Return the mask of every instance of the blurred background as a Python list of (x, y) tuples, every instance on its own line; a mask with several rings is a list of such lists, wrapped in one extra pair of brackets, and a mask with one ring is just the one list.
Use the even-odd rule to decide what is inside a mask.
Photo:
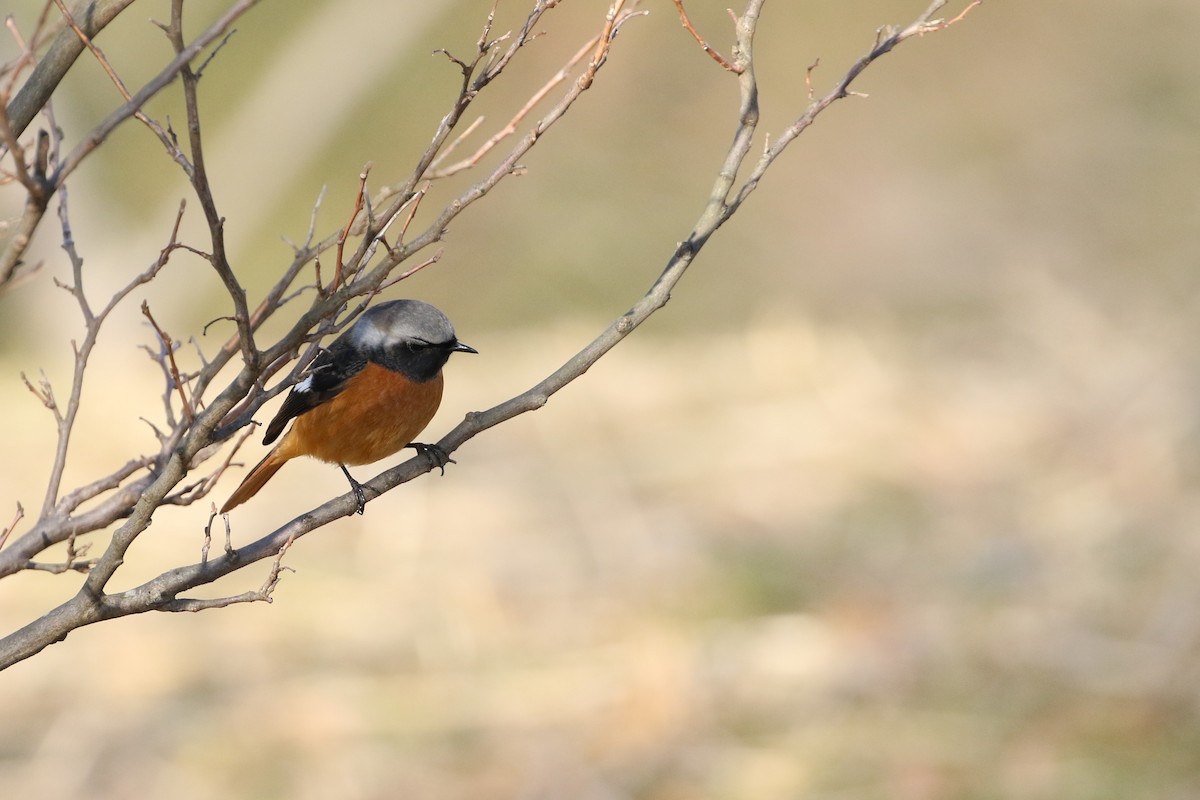
[[(1200, 6), (1190, 0), (984, 3), (956, 28), (907, 43), (866, 72), (853, 88), (870, 95), (837, 104), (791, 148), (739, 214), (709, 243), (662, 313), (544, 408), (470, 441), (444, 478), (425, 476), (295, 545), (274, 601), (191, 615), (150, 615), (93, 626), (0, 675), (0, 784), (12, 798), (550, 798), (680, 800), (687, 798), (1200, 798), (1200, 475), (1197, 383), (1200, 227)], [(733, 128), (737, 87), (687, 36), (668, 0), (645, 0), (650, 16), (628, 23), (596, 85), (525, 161), (528, 169), (455, 221), (441, 261), (390, 292), (435, 302), (481, 355), (450, 362), (445, 405), (424, 439), (540, 380), (642, 295), (700, 211)], [(344, 224), (364, 162), (373, 162), (372, 186), (398, 181), (427, 142), (456, 87), (456, 71), (434, 48), (469, 54), (490, 2), (296, 0), (257, 7), (208, 68), (202, 84), (209, 166), (236, 264), (253, 296), (272, 284), (305, 234), (321, 187), (318, 236)], [(151, 445), (162, 381), (139, 347), (154, 341), (137, 308), (145, 298), (170, 334), (214, 349), (225, 336), (198, 332), (228, 308), (212, 269), (179, 253), (158, 282), (115, 313), (90, 375), (65, 487), (95, 479)], [(51, 280), (70, 277), (51, 217), (35, 243), (42, 270), (0, 298), (1, 522), (20, 501), (36, 516), (55, 442), (51, 419), (18, 379), (42, 371), (65, 396), (79, 312)], [(71, 217), (94, 303), (155, 259), (187, 187), (149, 132), (128, 122), (70, 184)], [(757, 42), (765, 134), (781, 130), (805, 105), (804, 69), (820, 57), (814, 88), (824, 92), (871, 43), (877, 26), (910, 22), (925, 0), (795, 3), (767, 2)], [(487, 119), (463, 154), (505, 122), (598, 26), (605, 4), (573, 1), (547, 16), (545, 35), (478, 104)], [(232, 515), (236, 545), (345, 490), (337, 469), (294, 461), (258, 499)], [(198, 558), (207, 506), (163, 511), (133, 550), (117, 589)], [(170, 55), (148, 17), (167, 18), (163, 2), (138, 5), (98, 41), (129, 84), (141, 85)], [(83, 57), (54, 102), (69, 145), (119, 103), (99, 68)], [(26, 573), (0, 584), (0, 623), (6, 634), (76, 592), (79, 576)], [(692, 21), (725, 54), (732, 39), (725, 4), (692, 0)], [(257, 564), (212, 591), (257, 589), (268, 568)], [(177, 93), (170, 90), (148, 110), (183, 126)], [(505, 0), (496, 30), (517, 27), (528, 3)], [(16, 0), (9, 11), (28, 32), (41, 4)], [(466, 174), (425, 200), (430, 210), (479, 175)], [(199, 208), (189, 199), (187, 236), (203, 247)], [(193, 33), (221, 9), (204, 6), (189, 23)], [(219, 502), (242, 476), (236, 471), (214, 493)], [(2, 213), (20, 213), (10, 189)]]

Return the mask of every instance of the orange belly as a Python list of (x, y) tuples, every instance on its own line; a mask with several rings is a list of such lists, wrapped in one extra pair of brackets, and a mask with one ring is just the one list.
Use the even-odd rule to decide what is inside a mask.
[(286, 459), (305, 454), (328, 462), (350, 465), (368, 464), (392, 455), (413, 441), (429, 423), (440, 404), (443, 388), (442, 374), (424, 383), (415, 383), (397, 373), (370, 362), (364, 370), (351, 379), (343, 391), (330, 401), (297, 417), (279, 447), (279, 455)]

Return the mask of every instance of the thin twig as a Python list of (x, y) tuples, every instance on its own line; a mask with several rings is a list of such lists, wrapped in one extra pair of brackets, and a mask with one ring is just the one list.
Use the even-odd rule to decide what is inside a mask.
[(727, 71), (738, 73), (737, 68), (712, 47), (708, 43), (695, 28), (691, 22), (685, 10), (682, 0), (673, 0), (679, 14), (682, 26), (688, 31), (707, 54)]
[(32, 571), (41, 571), (53, 574), (62, 574), (71, 571), (87, 574), (95, 564), (95, 560), (84, 560), (82, 561), (68, 561), (51, 563), (30, 561), (25, 563), (23, 568)]
[[(408, 211), (397, 237), (397, 243), (403, 242), (406, 236), (410, 226), (419, 208), (423, 199), (427, 194), (431, 185), (428, 181), (421, 185), (413, 195), (408, 204)], [(386, 230), (380, 231), (380, 237), (382, 237)]]
[[(237, 595), (209, 599), (193, 598), (174, 598), (158, 603), (154, 610), (169, 612), (195, 612), (226, 607), (236, 604), (259, 602), (272, 603), (274, 594), (283, 572), (295, 572), (294, 568), (282, 564), (283, 559), (295, 540), (295, 536), (287, 538), (279, 549), (263, 584), (258, 590), (244, 592)], [(211, 537), (210, 528), (206, 527), (205, 532), (204, 563), (207, 563), (207, 550)], [(236, 552), (227, 549), (226, 559), (236, 559)], [(226, 520), (226, 531), (228, 536), (228, 524)]]
[[(200, 77), (191, 67), (190, 59), (182, 64), (178, 73), (182, 82), (188, 126), (188, 139), (191, 156), (191, 171), (186, 171), (208, 224), (211, 247), (209, 262), (221, 280), (234, 306), (234, 316), (238, 331), (239, 346), (244, 362), (252, 367), (258, 360), (258, 353), (254, 343), (246, 293), (230, 265), (225, 245), (224, 228), (224, 217), (219, 214), (208, 175), (204, 154), (197, 87)], [(178, 57), (189, 51), (183, 33), (183, 0), (171, 0), (171, 22), (164, 30)]]
[(19, 501), (16, 505), (16, 510), (12, 520), (0, 533), (0, 549), (3, 548), (9, 536), (18, 524), (24, 517), (24, 508)]
[[(216, 505), (211, 503), (208, 520), (204, 528), (204, 535), (201, 550), (200, 564), (202, 567), (207, 565), (212, 539), (211, 532), (212, 524), (220, 515)], [(230, 525), (226, 516), (224, 522), (226, 526)]]
[(172, 383), (178, 393), (186, 421), (190, 424), (195, 419), (191, 404), (186, 395), (184, 381), (180, 374), (174, 353), (176, 348), (174, 340), (169, 337), (154, 318), (149, 308), (148, 301), (143, 301), (141, 311), (156, 332), (163, 349), (163, 353), (169, 364), (169, 372)]
[[(33, 33), (29, 38), (29, 50), (5, 67), (12, 70), (4, 95), (8, 114), (18, 135), (24, 132), (40, 110), (44, 108), (72, 65), (85, 48), (79, 37), (62, 20), (61, 14), (52, 15), (53, 0), (46, 0)], [(135, 0), (88, 0), (82, 24), (89, 38), (94, 38)], [(34, 54), (41, 52), (46, 40), (53, 36), (53, 41), (37, 62), (28, 78), (13, 98), (12, 91), (25, 67), (32, 63)], [(51, 23), (50, 17), (55, 16), (55, 24)], [(83, 7), (84, 3), (78, 3), (77, 8)]]
[(455, 151), (460, 144), (480, 127), (485, 120), (485, 116), (479, 116), (471, 123), (453, 140), (444, 148), (431, 163), (431, 168), (435, 168), (439, 165)]
[(925, 24), (919, 32), (919, 35), (932, 32), (943, 30), (961, 21), (975, 8), (981, 4), (984, 0), (973, 0), (964, 10), (954, 17), (948, 20), (941, 20), (931, 21)]
[(838, 100), (854, 95), (849, 88), (855, 79), (868, 67), (899, 44), (914, 36), (945, 29), (959, 21), (980, 4), (981, 0), (972, 1), (964, 11), (948, 22), (933, 19), (933, 15), (946, 5), (949, 0), (934, 0), (920, 16), (902, 30), (880, 29), (872, 49), (853, 64), (833, 89), (817, 101), (811, 102), (803, 114), (775, 138), (774, 142), (764, 153), (738, 190), (725, 200), (729, 215), (735, 212), (745, 200), (757, 187), (763, 175), (791, 142), (807, 129), (824, 110)]
[[(52, 0), (59, 10), (69, 27), (95, 59), (127, 104), (133, 102), (133, 97), (126, 85), (117, 73), (102, 50), (98, 47), (76, 21), (62, 0)], [(175, 140), (159, 123), (148, 116), (139, 106), (133, 112), (134, 117), (152, 131), (176, 161), (187, 171), (192, 168)]]
[(379, 287), (381, 291), (386, 289), (408, 278), (427, 267), (439, 262), (442, 256), (442, 252), (438, 251), (422, 262), (412, 267), (387, 281)]
[[(430, 181), (445, 178), (475, 166), (493, 149), (502, 141), (513, 134), (528, 115), (549, 93), (569, 76), (571, 71), (590, 53), (594, 51), (601, 40), (601, 36), (596, 36), (583, 45), (542, 87), (535, 91), (504, 127), (495, 133), (476, 150), (471, 156), (442, 169), (432, 170), (426, 176)], [(482, 122), (481, 117), (475, 123)]]
[(369, 161), (361, 170), (359, 176), (359, 186), (352, 212), (338, 239), (334, 275), (328, 288), (321, 287), (319, 267), (317, 273), (317, 291), (323, 296), (328, 296), (341, 285), (344, 268), (343, 252), (345, 243), (362, 209), (367, 190), (366, 185), (372, 165)]
[(814, 99), (814, 90), (812, 80), (812, 73), (820, 66), (820, 58), (818, 57), (806, 68), (805, 75), (805, 82), (807, 93), (807, 97), (810, 102)]

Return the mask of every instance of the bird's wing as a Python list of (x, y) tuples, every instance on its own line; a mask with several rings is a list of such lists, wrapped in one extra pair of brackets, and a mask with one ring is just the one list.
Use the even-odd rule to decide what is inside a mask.
[(366, 367), (367, 359), (340, 339), (318, 356), (308, 374), (302, 381), (295, 385), (268, 426), (263, 440), (263, 444), (272, 444), (283, 431), (289, 421), (333, 399), (344, 389), (350, 379)]

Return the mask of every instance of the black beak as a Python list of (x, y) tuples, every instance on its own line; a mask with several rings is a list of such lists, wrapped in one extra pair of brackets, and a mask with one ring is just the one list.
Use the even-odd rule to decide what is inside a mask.
[(449, 348), (451, 352), (461, 352), (478, 354), (478, 351), (472, 347), (459, 341), (455, 340), (453, 344)]

